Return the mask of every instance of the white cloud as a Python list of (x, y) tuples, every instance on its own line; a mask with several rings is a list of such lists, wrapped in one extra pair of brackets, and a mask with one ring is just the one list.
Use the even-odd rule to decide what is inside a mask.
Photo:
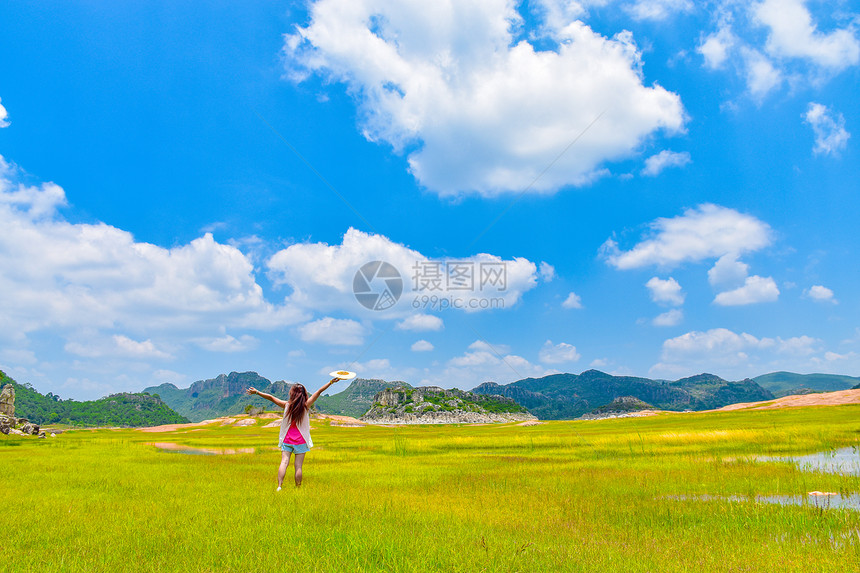
[(575, 346), (565, 343), (553, 344), (551, 340), (547, 340), (539, 352), (539, 359), (542, 363), (549, 364), (559, 364), (563, 363), (576, 362), (581, 356), (577, 351)]
[(609, 238), (600, 249), (609, 263), (619, 269), (631, 269), (654, 265), (670, 268), (685, 262), (696, 262), (710, 258), (718, 258), (728, 254), (737, 255), (746, 252), (753, 252), (771, 244), (771, 229), (767, 224), (752, 216), (743, 214), (731, 209), (711, 204), (703, 204), (696, 208), (686, 210), (683, 215), (671, 219), (659, 218), (650, 225), (654, 235), (640, 242), (629, 251), (620, 251), (615, 241)]
[(736, 253), (729, 253), (719, 258), (712, 268), (708, 272), (708, 277), (709, 283), (713, 286), (742, 284), (748, 275), (749, 265), (738, 260)]
[(427, 341), (422, 339), (417, 341), (411, 345), (411, 350), (415, 352), (426, 352), (431, 351), (435, 348), (433, 344)]
[(362, 344), (364, 340), (365, 330), (361, 323), (348, 319), (337, 319), (330, 317), (325, 317), (297, 327), (301, 339), (306, 342), (319, 343), (329, 345), (357, 346)]
[(752, 304), (764, 302), (773, 302), (777, 300), (780, 293), (775, 281), (770, 277), (763, 277), (755, 275), (747, 278), (744, 285), (733, 290), (722, 292), (716, 295), (713, 303), (723, 306), (735, 306)]
[[(608, 39), (574, 18), (581, 14), (579, 3), (544, 2), (545, 36), (532, 39), (542, 47), (539, 52), (527, 41), (514, 39), (523, 21), (510, 0), (462, 0), (429, 5), (422, 0), (319, 0), (310, 4), (310, 24), (287, 35), (284, 48), (289, 74), (296, 81), (315, 73), (330, 81), (344, 82), (358, 101), (362, 133), (368, 140), (388, 143), (398, 152), (408, 148), (410, 170), (420, 183), (443, 197), (473, 192), (489, 197), (508, 192), (552, 192), (566, 185), (583, 185), (603, 174), (603, 163), (632, 156), (645, 140), (658, 131), (673, 133), (684, 129), (685, 115), (679, 96), (655, 84), (644, 85), (641, 55), (629, 32), (623, 31)], [(593, 122), (571, 153), (563, 152)], [(546, 41), (555, 42), (555, 50), (545, 50)], [(552, 170), (543, 171), (554, 160)]]
[(782, 72), (764, 55), (755, 49), (743, 48), (741, 52), (744, 61), (747, 87), (752, 97), (760, 101), (769, 93), (780, 86), (783, 81)]
[(554, 279), (555, 275), (555, 268), (550, 264), (545, 262), (541, 262), (539, 266), (539, 271), (541, 279), (545, 282), (550, 282)]
[(804, 295), (813, 300), (819, 302), (825, 302), (835, 304), (839, 303), (835, 298), (832, 290), (822, 285), (814, 285), (805, 291), (804, 290)]
[(581, 297), (574, 292), (571, 292), (562, 304), (562, 307), (566, 309), (582, 309), (583, 307), (581, 300)]
[(767, 338), (758, 338), (746, 333), (738, 334), (723, 327), (704, 332), (692, 331), (664, 341), (660, 362), (651, 369), (652, 373), (665, 372), (675, 374), (700, 372), (718, 365), (721, 369), (729, 367), (746, 366), (751, 361), (749, 353), (775, 348), (777, 341)]
[(659, 21), (664, 20), (677, 13), (682, 12), (691, 12), (694, 8), (693, 3), (689, 0), (637, 0), (625, 6), (625, 10), (636, 20), (652, 20)]
[(645, 166), (641, 172), (644, 176), (656, 176), (668, 167), (683, 167), (691, 162), (691, 158), (689, 152), (675, 152), (668, 150), (663, 150), (658, 154), (648, 157), (645, 161)]
[[(8, 114), (6, 108), (0, 103), (0, 128), (4, 128), (9, 126), (11, 124), (8, 120)], [(0, 98), (0, 102), (2, 103), (2, 98)]]
[[(456, 299), (462, 303), (462, 311), (473, 312), (493, 308), (513, 308), (525, 292), (536, 286), (538, 277), (536, 264), (519, 257), (507, 260), (485, 253), (454, 259), (432, 259), (380, 235), (369, 234), (351, 228), (345, 233), (341, 245), (330, 245), (323, 243), (304, 243), (292, 245), (274, 254), (267, 262), (270, 278), (277, 284), (288, 285), (292, 290), (287, 302), (300, 307), (326, 312), (335, 310), (374, 319), (402, 318), (413, 313), (416, 304), (427, 304), (427, 310), (437, 309), (429, 299)], [(353, 282), (357, 271), (365, 264), (373, 261), (384, 261), (394, 266), (402, 278), (403, 292), (397, 304), (386, 310), (376, 311), (366, 309), (357, 302), (353, 293)], [(458, 288), (451, 278), (457, 268), (466, 268), (473, 280), (470, 288)], [(381, 287), (372, 282), (373, 289)]]
[(652, 301), (658, 303), (663, 303), (676, 306), (680, 306), (684, 303), (685, 295), (682, 291), (681, 285), (672, 277), (664, 280), (657, 277), (653, 277), (644, 285), (650, 290), (650, 296)]
[(821, 341), (811, 337), (805, 335), (797, 337), (794, 337), (784, 340), (780, 338), (777, 339), (777, 352), (797, 356), (808, 356), (815, 353), (820, 345)]
[(827, 34), (819, 32), (803, 0), (765, 0), (753, 8), (754, 18), (760, 24), (770, 29), (766, 46), (768, 53), (778, 57), (807, 59), (820, 66), (837, 70), (856, 64), (860, 61), (860, 43), (856, 37), (853, 27), (848, 29), (837, 29)]
[(71, 340), (65, 344), (64, 350), (69, 353), (88, 358), (115, 357), (123, 357), (135, 359), (172, 359), (170, 353), (159, 348), (149, 339), (142, 341), (136, 341), (124, 335), (114, 335), (108, 338), (99, 337), (95, 332), (87, 331), (80, 335), (75, 340)]
[(475, 341), (464, 354), (450, 359), (442, 370), (434, 369), (428, 371), (420, 383), (436, 385), (448, 388), (455, 387), (468, 390), (486, 381), (492, 381), (503, 384), (529, 377), (537, 377), (558, 372), (531, 363), (523, 357), (509, 353), (509, 349), (503, 345), (493, 345), (492, 349), (485, 342)]
[(730, 52), (737, 43), (737, 39), (727, 24), (723, 23), (720, 27), (718, 31), (706, 37), (698, 47), (697, 50), (704, 58), (706, 66), (711, 69), (718, 69), (722, 67), (728, 59)]
[(401, 322), (397, 323), (396, 328), (400, 330), (419, 331), (438, 331), (442, 329), (444, 325), (442, 319), (434, 315), (419, 314), (409, 316)]
[(803, 118), (812, 127), (815, 137), (815, 144), (813, 150), (815, 154), (821, 154), (836, 155), (846, 148), (850, 134), (845, 128), (844, 116), (840, 113), (834, 117), (826, 106), (811, 101)]
[(242, 352), (254, 349), (260, 341), (256, 338), (247, 334), (239, 337), (238, 339), (230, 335), (214, 338), (199, 338), (194, 341), (199, 347), (212, 352), (225, 353)]
[(502, 344), (491, 344), (480, 339), (475, 341), (468, 346), (468, 349), (474, 351), (491, 352), (497, 355), (510, 353), (510, 346)]
[(672, 309), (655, 317), (652, 322), (654, 326), (675, 326), (681, 323), (683, 319), (683, 311), (679, 309)]

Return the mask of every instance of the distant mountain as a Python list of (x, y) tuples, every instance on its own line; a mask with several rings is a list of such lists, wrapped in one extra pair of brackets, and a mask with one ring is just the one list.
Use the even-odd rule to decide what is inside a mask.
[(363, 416), (371, 408), (375, 397), (380, 391), (397, 386), (412, 388), (404, 382), (389, 382), (379, 379), (367, 379), (355, 378), (347, 388), (336, 394), (329, 396), (321, 396), (314, 405), (319, 412), (330, 414), (349, 416), (357, 418)]
[(376, 394), (371, 409), (360, 419), (372, 423), (395, 424), (439, 424), (462, 423), (486, 423), (535, 420), (534, 416), (512, 399), (495, 395), (482, 395), (455, 389), (447, 390), (439, 387), (431, 386), (414, 388), (407, 385), (400, 385), (395, 387), (384, 389)]
[(77, 401), (69, 399), (64, 400), (51, 393), (43, 395), (28, 384), (19, 384), (0, 371), (0, 388), (9, 382), (15, 388), (15, 417), (25, 418), (39, 425), (56, 424), (63, 424), (88, 427), (103, 426), (140, 427), (189, 422), (186, 418), (178, 414), (157, 397), (146, 394), (132, 393), (123, 393), (111, 395), (94, 401)]
[(777, 397), (795, 394), (806, 394), (816, 392), (829, 392), (849, 389), (860, 385), (860, 378), (850, 376), (815, 373), (816, 374), (801, 374), (781, 371), (767, 374), (753, 378), (756, 383), (773, 393)]
[(733, 403), (769, 400), (774, 398), (773, 394), (749, 379), (738, 382), (730, 382), (711, 374), (702, 374), (672, 382), (625, 376), (615, 376), (595, 370), (589, 370), (579, 375), (571, 374), (558, 374), (537, 378), (528, 378), (506, 385), (487, 382), (473, 389), (474, 393), (506, 396), (515, 400), (541, 419), (573, 419), (625, 396), (633, 397), (657, 408), (668, 410), (701, 410), (717, 408)]
[(247, 405), (269, 409), (276, 408), (271, 402), (257, 396), (250, 396), (245, 393), (247, 388), (254, 387), (258, 390), (287, 400), (291, 383), (283, 381), (272, 382), (254, 372), (222, 374), (215, 378), (194, 382), (188, 389), (180, 389), (169, 383), (147, 388), (143, 392), (157, 395), (174, 410), (194, 422), (229, 415), (242, 413)]

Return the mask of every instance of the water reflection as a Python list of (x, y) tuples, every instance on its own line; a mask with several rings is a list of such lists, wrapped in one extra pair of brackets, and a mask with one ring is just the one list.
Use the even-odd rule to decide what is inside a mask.
[(155, 443), (145, 443), (145, 445), (153, 446), (162, 451), (190, 455), (223, 455), (246, 454), (251, 454), (255, 453), (255, 448), (195, 448), (173, 443), (157, 442)]
[(847, 475), (860, 476), (860, 447), (853, 446), (835, 450), (799, 456), (761, 456), (756, 459), (760, 461), (785, 461), (792, 462), (800, 469), (804, 471), (817, 471)]
[(668, 496), (668, 499), (679, 501), (717, 501), (766, 503), (787, 506), (805, 506), (823, 509), (847, 509), (860, 511), (860, 494), (853, 494), (843, 495), (836, 493), (811, 492), (810, 494), (793, 496), (781, 495), (747, 497), (741, 496), (713, 496), (709, 495), (689, 496)]

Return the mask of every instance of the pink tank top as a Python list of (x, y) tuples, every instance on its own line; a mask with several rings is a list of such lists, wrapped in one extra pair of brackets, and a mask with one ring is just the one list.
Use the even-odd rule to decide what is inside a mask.
[(285, 444), (295, 445), (304, 444), (306, 443), (300, 432), (297, 427), (295, 421), (291, 421), (290, 427), (289, 428), (284, 439)]

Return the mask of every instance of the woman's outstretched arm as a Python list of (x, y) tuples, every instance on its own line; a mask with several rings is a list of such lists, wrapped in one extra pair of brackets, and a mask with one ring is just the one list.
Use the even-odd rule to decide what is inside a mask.
[(306, 407), (310, 408), (323, 392), (329, 388), (333, 384), (339, 381), (339, 378), (333, 378), (325, 384), (310, 397), (307, 402)]
[(247, 394), (252, 395), (256, 394), (257, 395), (272, 402), (282, 408), (286, 407), (287, 402), (278, 398), (274, 397), (273, 395), (257, 391), (254, 387), (249, 387), (246, 391)]

